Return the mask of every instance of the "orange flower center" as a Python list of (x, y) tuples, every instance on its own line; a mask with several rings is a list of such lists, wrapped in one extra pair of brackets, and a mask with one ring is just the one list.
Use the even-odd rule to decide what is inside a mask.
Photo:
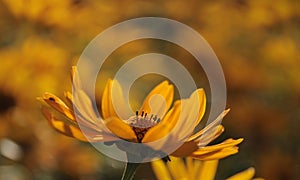
[(131, 127), (135, 133), (136, 136), (138, 141), (139, 142), (141, 143), (146, 133), (150, 128), (154, 126), (158, 123), (160, 122), (160, 118), (156, 117), (158, 116), (156, 115), (151, 114), (151, 116), (147, 116), (148, 114), (143, 111), (142, 112), (140, 115), (138, 111), (136, 111), (136, 116), (133, 116), (128, 119), (127, 122)]
[[(136, 136), (139, 143), (143, 142), (142, 141), (142, 140), (149, 129), (158, 124), (161, 120), (161, 119), (157, 117), (157, 115), (150, 114), (152, 115), (148, 116), (147, 116), (148, 114), (143, 111), (142, 112), (140, 115), (138, 111), (136, 111), (136, 115), (131, 117), (127, 120), (127, 123), (130, 125), (134, 132)], [(166, 162), (171, 161), (171, 160), (167, 154), (162, 160)]]

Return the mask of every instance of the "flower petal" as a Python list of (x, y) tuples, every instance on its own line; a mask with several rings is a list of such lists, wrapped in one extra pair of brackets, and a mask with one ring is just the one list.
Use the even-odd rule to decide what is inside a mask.
[[(117, 117), (121, 119), (127, 119), (130, 115), (130, 111), (126, 105), (124, 99), (123, 92), (122, 94), (122, 89), (118, 81), (109, 79), (104, 90), (102, 97), (101, 107), (102, 113), (103, 118), (106, 119), (112, 117), (112, 116)], [(118, 108), (118, 114), (115, 110), (115, 108)], [(113, 103), (114, 101), (114, 105)]]
[(170, 173), (169, 173), (167, 168), (163, 161), (161, 160), (156, 160), (151, 163), (152, 167), (153, 170), (156, 175), (156, 176), (158, 179), (159, 180), (170, 180), (172, 179)]
[(170, 110), (160, 123), (149, 129), (145, 135), (142, 141), (144, 143), (156, 141), (164, 137), (170, 133), (171, 129), (175, 126), (178, 119), (178, 117), (180, 113), (180, 107), (179, 109), (180, 104), (178, 101), (174, 103), (174, 107)]
[(167, 163), (168, 168), (171, 173), (171, 175), (172, 175), (174, 179), (184, 179), (188, 176), (187, 174), (187, 170), (183, 160), (180, 158), (170, 157), (171, 161), (171, 163)]
[(221, 159), (226, 157), (237, 153), (238, 151), (238, 147), (234, 146), (234, 147), (223, 148), (223, 149), (216, 151), (209, 152), (201, 154), (198, 150), (197, 152), (199, 153), (195, 154), (194, 153), (190, 156), (196, 159), (203, 160), (210, 160)]
[(87, 141), (86, 137), (83, 135), (79, 128), (66, 123), (64, 121), (57, 119), (44, 107), (42, 107), (42, 112), (44, 116), (45, 116), (49, 123), (54, 129), (63, 134), (70, 137), (73, 137), (79, 140), (83, 141)]
[[(69, 92), (65, 92), (64, 94), (66, 98), (73, 107), (75, 107), (76, 111), (76, 121), (81, 125), (83, 125), (87, 127), (88, 128), (94, 129), (98, 131), (101, 131), (108, 132), (108, 131), (104, 125), (104, 123), (97, 117), (93, 117), (98, 119), (94, 119), (88, 118), (81, 114), (80, 111), (77, 106), (73, 104), (73, 97), (71, 93)], [(89, 97), (86, 97), (84, 94), (85, 98), (87, 98)], [(86, 100), (89, 101), (89, 99)], [(89, 102), (88, 102), (86, 103), (91, 103)]]
[(190, 97), (193, 98), (197, 98), (198, 95), (199, 106), (198, 117), (198, 118), (196, 122), (196, 125), (199, 124), (202, 119), (202, 118), (204, 115), (206, 108), (206, 96), (204, 90), (205, 89), (200, 88), (202, 89), (198, 89), (191, 95), (196, 97)]
[(73, 66), (71, 72), (71, 77), (73, 85), (73, 95), (69, 92), (65, 92), (64, 94), (66, 98), (75, 108), (76, 117), (81, 116), (81, 118), (92, 124), (100, 124), (96, 121), (100, 119), (99, 118), (97, 113), (98, 111), (96, 105), (92, 102), (90, 98), (83, 89), (80, 80), (78, 71), (76, 66)]
[[(226, 109), (228, 110), (223, 111), (217, 118), (203, 129), (198, 132), (190, 137), (188, 140), (188, 141), (195, 140), (196, 140), (196, 139), (200, 141), (202, 137), (202, 135), (206, 136), (205, 134), (209, 135), (210, 134), (213, 132), (216, 127), (218, 127), (224, 117), (230, 110), (231, 109)], [(216, 133), (219, 131), (214, 132)], [(203, 140), (202, 143), (204, 143)]]
[(235, 146), (239, 144), (243, 141), (243, 138), (238, 138), (240, 139), (235, 140), (231, 138), (230, 138), (226, 140), (221, 143), (215, 145), (207, 146), (200, 148), (195, 152), (192, 154), (200, 154), (198, 155), (211, 152), (220, 150), (226, 148)]
[(114, 135), (110, 134), (109, 130), (104, 126), (106, 128), (101, 128), (101, 126), (93, 125), (93, 126), (87, 122), (78, 118), (76, 119), (80, 122), (80, 127), (77, 123), (77, 121), (71, 121), (67, 119), (66, 120), (62, 119), (58, 119), (52, 115), (48, 109), (44, 106), (42, 106), (42, 112), (44, 116), (45, 116), (49, 123), (54, 129), (63, 134), (70, 137), (73, 137), (82, 141), (99, 142), (113, 141), (118, 140)]
[(235, 146), (239, 144), (244, 140), (241, 138), (236, 140), (229, 138), (231, 139), (228, 139), (219, 144), (208, 146), (203, 147), (198, 149), (192, 153), (191, 157), (193, 157), (202, 160), (207, 160), (220, 159), (236, 153), (238, 152), (238, 147)]
[(147, 112), (148, 114), (152, 114), (156, 115), (161, 118), (165, 115), (166, 112), (170, 107), (173, 101), (174, 92), (174, 88), (173, 85), (169, 85), (168, 82), (169, 81), (164, 81), (158, 85), (149, 93), (145, 99), (141, 108), (141, 110)]
[(127, 124), (121, 120), (115, 117), (111, 117), (105, 121), (105, 124), (112, 133), (121, 138), (124, 139), (132, 141), (137, 142), (137, 139), (135, 134), (131, 127)]
[[(174, 132), (175, 136), (176, 134), (178, 138), (178, 140), (183, 141), (184, 139), (184, 141), (192, 134), (194, 129), (197, 125), (200, 122), (205, 110), (205, 105), (204, 105), (206, 101), (205, 98), (205, 94), (203, 89), (197, 89), (197, 90), (193, 92), (189, 99), (187, 99), (181, 100), (181, 113), (180, 113), (178, 122), (175, 127)], [(201, 97), (202, 101), (199, 101), (200, 97)]]
[(199, 179), (199, 174), (201, 174), (201, 171), (198, 170), (202, 167), (202, 161), (197, 161), (190, 157), (186, 157), (185, 159), (186, 161), (187, 173), (188, 179), (192, 179), (191, 180), (195, 179)]
[(214, 179), (218, 165), (218, 160), (210, 160), (206, 161), (203, 161), (202, 165), (199, 171), (201, 172), (197, 178), (197, 179), (206, 180), (214, 180)]
[(73, 98), (71, 92), (67, 91), (63, 93), (65, 94), (64, 95), (68, 102), (73, 106)]
[(202, 147), (206, 146), (206, 145), (214, 140), (221, 135), (224, 131), (224, 127), (221, 125), (219, 125), (213, 128), (204, 135), (203, 135), (199, 138), (198, 138), (196, 142), (200, 142), (198, 144), (198, 147)]
[(171, 154), (172, 156), (179, 157), (185, 157), (190, 155), (195, 151), (198, 149), (197, 142), (191, 141), (190, 142), (186, 142), (182, 145), (175, 151), (172, 153)]
[(56, 96), (50, 93), (44, 93), (43, 98), (44, 101), (56, 110), (63, 114), (68, 118), (74, 121), (75, 121), (75, 117), (73, 111), (60, 99)]
[(73, 95), (73, 104), (76, 108), (76, 109), (83, 117), (83, 118), (88, 120), (91, 122), (97, 123), (95, 121), (99, 119), (95, 111), (96, 111), (97, 108), (93, 106), (93, 104), (91, 100), (86, 93), (82, 90), (78, 89)]
[[(202, 104), (206, 102), (205, 99), (205, 95), (203, 89), (198, 89), (193, 93), (189, 99), (174, 102), (174, 107), (170, 110), (160, 123), (148, 130), (144, 137), (142, 141), (143, 143), (156, 141), (170, 134), (169, 138), (173, 137), (178, 141), (183, 141), (192, 133), (194, 128), (201, 119), (204, 113), (205, 109), (205, 105)], [(168, 141), (169, 139), (165, 137), (164, 141)], [(202, 102), (198, 101), (201, 96)], [(172, 128), (177, 127), (174, 129)]]
[(232, 176), (227, 179), (228, 180), (251, 180), (253, 178), (255, 173), (255, 169), (252, 167), (250, 168), (249, 168)]
[(71, 73), (71, 79), (73, 87), (73, 89), (78, 90), (76, 89), (81, 89), (82, 87), (80, 78), (79, 73), (78, 74), (77, 68), (76, 66), (72, 66)]

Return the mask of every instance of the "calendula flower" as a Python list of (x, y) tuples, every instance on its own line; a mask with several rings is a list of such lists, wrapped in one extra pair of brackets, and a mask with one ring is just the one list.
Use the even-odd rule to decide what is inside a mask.
[[(153, 161), (151, 165), (156, 176), (158, 180), (172, 180), (170, 179), (179, 180), (213, 180), (215, 176), (217, 170), (218, 164), (218, 160), (210, 160), (206, 161), (194, 160), (192, 158), (188, 157), (184, 160), (180, 158), (171, 157), (171, 163), (165, 163), (161, 160)], [(254, 178), (255, 172), (255, 168), (251, 167), (226, 179), (229, 180), (250, 180)], [(264, 180), (261, 178), (255, 178), (255, 180)]]
[[(224, 111), (216, 120), (203, 129), (193, 134), (194, 129), (200, 122), (204, 114), (206, 105), (206, 97), (203, 89), (196, 89), (189, 98), (175, 101), (173, 106), (170, 110), (171, 105), (173, 101), (174, 89), (172, 85), (165, 81), (156, 86), (147, 96), (141, 108), (136, 114), (121, 120), (120, 116), (127, 116), (121, 109), (117, 114), (112, 101), (113, 97), (118, 100), (114, 106), (121, 107), (125, 104), (120, 84), (115, 80), (109, 80), (105, 87), (101, 102), (101, 107), (102, 119), (98, 116), (90, 98), (83, 90), (79, 78), (73, 78), (76, 71), (75, 66), (72, 71), (74, 89), (73, 87), (74, 96), (69, 92), (64, 93), (66, 97), (73, 109), (56, 96), (47, 92), (41, 99), (57, 111), (64, 115), (66, 119), (59, 119), (43, 105), (42, 111), (52, 127), (61, 133), (66, 135), (83, 141), (98, 142), (115, 142), (121, 139), (130, 142), (141, 143), (150, 148), (156, 151), (164, 151), (167, 145), (183, 142), (171, 153), (172, 156), (183, 157), (190, 156), (197, 159), (206, 160), (223, 158), (238, 152), (238, 145), (244, 139), (228, 139), (218, 145), (204, 146), (220, 135), (224, 129), (219, 123), (229, 110)], [(160, 98), (156, 98), (157, 94)]]

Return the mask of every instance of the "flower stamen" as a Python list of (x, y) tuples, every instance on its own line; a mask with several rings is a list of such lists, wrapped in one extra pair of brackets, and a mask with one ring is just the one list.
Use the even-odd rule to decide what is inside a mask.
[(139, 143), (141, 143), (144, 136), (149, 129), (154, 126), (158, 123), (160, 122), (160, 118), (156, 117), (158, 116), (156, 115), (151, 114), (150, 119), (149, 117), (147, 113), (147, 112), (142, 111), (140, 115), (139, 116), (139, 111), (136, 111), (136, 115), (131, 117), (127, 120), (127, 122), (131, 127), (135, 133), (136, 136)]

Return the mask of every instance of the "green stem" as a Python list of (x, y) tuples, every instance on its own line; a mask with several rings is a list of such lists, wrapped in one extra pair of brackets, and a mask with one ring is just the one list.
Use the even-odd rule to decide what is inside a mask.
[(136, 170), (140, 163), (130, 163), (128, 162), (125, 167), (122, 178), (122, 180), (132, 180), (135, 174)]

